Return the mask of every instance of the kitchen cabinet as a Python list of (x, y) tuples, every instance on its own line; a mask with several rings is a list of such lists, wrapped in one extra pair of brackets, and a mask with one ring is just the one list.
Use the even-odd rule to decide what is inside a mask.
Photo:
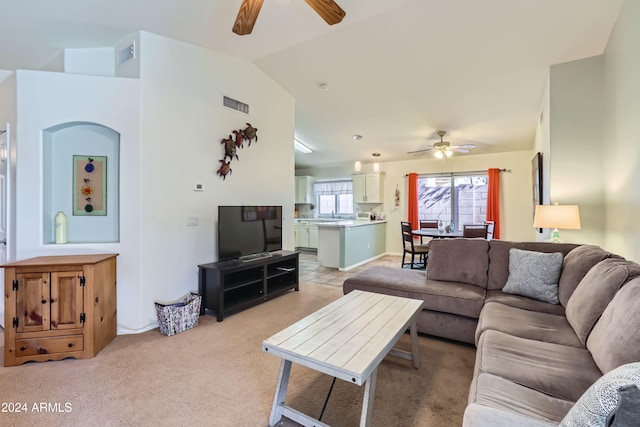
[(318, 221), (308, 220), (297, 220), (294, 227), (295, 246), (298, 248), (305, 248), (318, 249)]
[(308, 176), (296, 176), (296, 187), (295, 203), (301, 203), (299, 204), (310, 203), (315, 203), (314, 185), (315, 181), (314, 177)]
[(83, 358), (93, 357), (116, 337), (116, 254), (99, 254), (97, 255), (55, 256), (37, 257), (4, 265), (5, 273), (5, 333), (4, 366), (19, 365), (29, 361), (61, 360), (68, 357)]
[(316, 222), (311, 222), (309, 226), (309, 238), (308, 247), (310, 248), (317, 249), (318, 247), (318, 223)]
[(377, 173), (355, 174), (353, 176), (353, 203), (383, 203), (383, 198), (384, 172), (375, 172)]

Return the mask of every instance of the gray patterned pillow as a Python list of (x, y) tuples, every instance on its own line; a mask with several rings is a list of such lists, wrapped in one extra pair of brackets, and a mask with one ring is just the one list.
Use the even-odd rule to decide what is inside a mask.
[(621, 366), (609, 372), (596, 381), (579, 399), (569, 411), (561, 422), (560, 427), (600, 426), (605, 427), (608, 419), (617, 407), (620, 399), (618, 390), (627, 385), (634, 384), (640, 387), (640, 362), (635, 362)]
[(559, 304), (558, 293), (558, 285), (563, 259), (562, 253), (544, 253), (511, 248), (509, 252), (509, 273), (507, 281), (502, 290), (503, 292), (525, 296), (553, 304)]

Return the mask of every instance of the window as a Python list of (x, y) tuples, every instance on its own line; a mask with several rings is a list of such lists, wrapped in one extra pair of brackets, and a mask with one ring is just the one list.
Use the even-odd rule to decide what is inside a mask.
[(348, 180), (340, 180), (338, 181), (332, 181), (316, 182), (314, 185), (314, 192), (318, 201), (318, 212), (319, 216), (349, 215), (353, 215), (353, 188), (352, 181)]
[(486, 174), (450, 174), (446, 175), (424, 175), (418, 177), (418, 219), (443, 221), (444, 225), (452, 222), (457, 230), (462, 230), (464, 224), (483, 224), (486, 220), (488, 178)]

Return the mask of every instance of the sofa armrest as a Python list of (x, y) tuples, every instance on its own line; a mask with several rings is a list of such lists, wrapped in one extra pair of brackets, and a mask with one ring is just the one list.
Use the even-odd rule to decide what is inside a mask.
[(511, 427), (515, 426), (522, 427), (558, 427), (558, 425), (535, 419), (498, 409), (493, 408), (475, 403), (471, 403), (466, 407), (462, 427)]

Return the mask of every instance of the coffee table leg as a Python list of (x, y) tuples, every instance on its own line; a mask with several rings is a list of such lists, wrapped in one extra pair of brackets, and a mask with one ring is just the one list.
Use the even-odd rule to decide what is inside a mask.
[(372, 413), (373, 409), (373, 405), (375, 397), (375, 392), (377, 373), (377, 367), (368, 379), (365, 384), (365, 388), (361, 418), (360, 427), (369, 427), (371, 424)]
[(414, 368), (418, 369), (420, 364), (419, 358), (418, 347), (418, 343), (417, 326), (415, 320), (410, 327), (410, 333), (412, 345), (412, 357)]
[(283, 414), (281, 405), (284, 404), (291, 368), (292, 362), (288, 360), (282, 359), (278, 377), (274, 399), (271, 413), (269, 421), (269, 425), (273, 427), (279, 422)]

